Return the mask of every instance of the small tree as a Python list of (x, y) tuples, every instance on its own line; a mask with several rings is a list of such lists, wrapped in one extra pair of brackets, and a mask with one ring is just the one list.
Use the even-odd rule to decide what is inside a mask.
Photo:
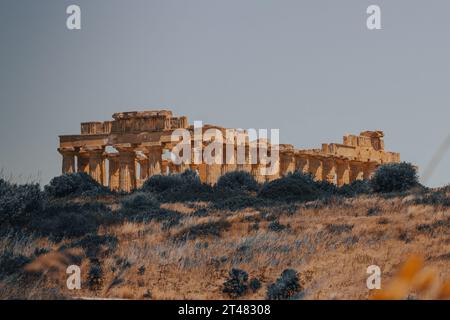
[(370, 181), (370, 184), (374, 192), (383, 193), (396, 192), (400, 192), (408, 190), (414, 187), (419, 185), (417, 173), (416, 168), (410, 163), (403, 162), (401, 163), (396, 163), (386, 164), (379, 167), (375, 172), (373, 176)]

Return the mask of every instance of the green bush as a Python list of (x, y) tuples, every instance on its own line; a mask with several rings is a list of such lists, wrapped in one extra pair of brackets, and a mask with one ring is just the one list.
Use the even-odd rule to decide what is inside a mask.
[(352, 182), (352, 183), (341, 186), (338, 190), (338, 194), (347, 197), (353, 197), (362, 194), (369, 194), (372, 190), (370, 184), (368, 180), (356, 180)]
[(131, 212), (132, 211), (139, 212), (151, 209), (158, 208), (160, 206), (159, 202), (153, 194), (145, 192), (136, 192), (122, 199), (121, 204), (123, 209)]
[(313, 179), (311, 175), (299, 172), (295, 172), (267, 183), (262, 187), (258, 194), (258, 197), (275, 200), (294, 201), (309, 201), (317, 199), (329, 193), (325, 191), (324, 185), (318, 183)]
[(175, 211), (160, 208), (160, 203), (153, 194), (144, 192), (137, 192), (128, 196), (121, 201), (122, 207), (119, 212), (121, 219), (128, 221), (141, 222), (150, 222), (152, 220), (165, 223), (165, 228), (169, 228), (179, 223), (182, 216), (181, 214)]
[(71, 196), (86, 196), (103, 194), (107, 194), (109, 191), (109, 189), (103, 186), (96, 181), (89, 175), (82, 172), (66, 174), (53, 178), (48, 185), (46, 185), (44, 189), (46, 194), (51, 197), (56, 198)]
[(272, 300), (283, 300), (292, 299), (296, 297), (299, 293), (301, 289), (301, 285), (300, 285), (298, 276), (296, 271), (292, 269), (287, 269), (282, 272), (281, 276), (277, 279), (275, 283), (269, 285), (267, 292), (267, 299)]
[(249, 173), (244, 171), (232, 171), (234, 172), (229, 172), (221, 176), (218, 181), (216, 185), (216, 190), (224, 192), (254, 192), (258, 191), (259, 187), (258, 183), (256, 181), (253, 176)]
[(153, 176), (146, 180), (140, 191), (155, 193), (160, 201), (166, 202), (189, 201), (208, 201), (213, 195), (212, 187), (201, 182), (197, 174), (190, 170), (188, 170), (183, 173), (165, 176), (159, 175)]
[(406, 191), (410, 189), (419, 185), (416, 169), (412, 164), (403, 162), (401, 163), (397, 163), (385, 164), (378, 167), (370, 181), (370, 185), (374, 192), (380, 193), (401, 192)]
[(20, 227), (21, 226), (27, 223), (31, 216), (42, 210), (44, 202), (44, 199), (42, 193), (38, 184), (29, 184), (19, 185), (10, 183), (0, 178), (0, 224)]
[(48, 203), (39, 214), (35, 214), (31, 216), (25, 228), (34, 233), (40, 236), (48, 237), (52, 240), (59, 241), (65, 238), (71, 238), (78, 237), (97, 232), (99, 225), (109, 225), (118, 222), (117, 217), (105, 205), (98, 203), (75, 204), (66, 202), (62, 203)]
[(223, 293), (227, 293), (231, 298), (237, 298), (244, 295), (248, 288), (248, 273), (243, 270), (233, 268), (229, 273), (229, 276), (226, 280), (223, 285)]

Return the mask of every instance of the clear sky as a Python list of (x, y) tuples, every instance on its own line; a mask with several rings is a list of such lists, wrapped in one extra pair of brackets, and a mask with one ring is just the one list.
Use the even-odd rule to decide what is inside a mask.
[[(176, 115), (187, 115), (190, 121), (199, 120), (229, 127), (252, 128), (280, 128), (280, 142), (303, 148), (319, 147), (322, 142), (341, 142), (343, 134), (371, 130), (384, 130), (386, 149), (400, 152), (402, 160), (415, 163), (422, 171), (450, 132), (450, 1), (400, 0), (393, 1), (367, 0), (188, 0), (127, 0), (69, 0), (0, 0), (0, 167), (5, 175), (11, 175), (17, 180), (38, 179), (44, 184), (61, 171), (61, 159), (56, 150), (59, 134), (79, 133), (79, 122), (109, 120), (113, 112), (165, 108), (172, 109)], [(448, 184), (450, 180), (450, 150), (436, 168), (428, 184), (434, 186)], [(66, 6), (77, 3), (81, 8), (82, 30), (72, 32), (66, 28)], [(366, 26), (366, 9), (371, 3), (381, 6), (382, 30), (369, 31)]]

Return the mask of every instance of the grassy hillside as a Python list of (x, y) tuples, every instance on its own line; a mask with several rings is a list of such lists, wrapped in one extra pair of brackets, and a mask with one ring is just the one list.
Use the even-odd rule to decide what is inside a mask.
[[(415, 187), (400, 192), (376, 193), (363, 186), (357, 187), (358, 193), (335, 189), (315, 183), (299, 190), (306, 198), (287, 197), (282, 201), (262, 196), (261, 189), (282, 191), (281, 186), (258, 186), (245, 182), (235, 185), (223, 182), (214, 190), (202, 190), (202, 199), (176, 201), (177, 190), (169, 189), (157, 190), (154, 182), (132, 195), (108, 193), (101, 190), (86, 194), (73, 193), (50, 196), (47, 188), (42, 207), (37, 212), (19, 208), (27, 218), (25, 222), (18, 216), (4, 221), (0, 241), (0, 299), (25, 298), (30, 299), (95, 297), (106, 298), (161, 299), (264, 299), (288, 292), (284, 297), (299, 299), (367, 299), (371, 293), (366, 286), (368, 265), (378, 265), (382, 271), (382, 287), (388, 284), (403, 261), (413, 254), (421, 254), (425, 259), (425, 266), (433, 268), (438, 283), (450, 278), (450, 188), (430, 189)], [(81, 265), (82, 290), (67, 290), (66, 285), (66, 267), (71, 264)], [(295, 271), (287, 281), (281, 274), (287, 268)], [(408, 298), (428, 298), (412, 290)], [(177, 180), (176, 189), (183, 183)]]

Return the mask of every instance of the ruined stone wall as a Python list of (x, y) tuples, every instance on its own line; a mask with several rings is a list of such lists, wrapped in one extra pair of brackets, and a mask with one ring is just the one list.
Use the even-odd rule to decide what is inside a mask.
[[(145, 180), (154, 175), (180, 173), (188, 169), (196, 171), (203, 182), (215, 184), (220, 176), (228, 172), (239, 170), (250, 172), (258, 182), (270, 181), (294, 171), (309, 173), (317, 180), (326, 180), (340, 186), (358, 180), (370, 178), (378, 166), (384, 163), (399, 162), (401, 156), (397, 153), (384, 151), (383, 131), (365, 131), (357, 135), (344, 135), (342, 143), (325, 143), (318, 149), (301, 150), (287, 144), (273, 145), (256, 142), (260, 151), (270, 153), (273, 148), (277, 148), (279, 155), (277, 164), (278, 171), (270, 175), (261, 174), (268, 165), (260, 162), (255, 162), (249, 149), (249, 140), (245, 140), (245, 164), (237, 164), (231, 160), (236, 160), (237, 152), (236, 141), (223, 141), (223, 164), (195, 164), (195, 163), (176, 165), (169, 159), (163, 159), (163, 153), (172, 148), (171, 133), (177, 128), (186, 128), (193, 132), (193, 127), (189, 125), (187, 117), (174, 117), (171, 111), (165, 110), (117, 113), (113, 115), (113, 121), (81, 123), (81, 134), (60, 136), (60, 145), (58, 149), (62, 156), (62, 173), (85, 172), (92, 176), (98, 182), (115, 190), (130, 191), (142, 185)], [(214, 128), (224, 133), (226, 129), (221, 127), (206, 125), (204, 130)]]

